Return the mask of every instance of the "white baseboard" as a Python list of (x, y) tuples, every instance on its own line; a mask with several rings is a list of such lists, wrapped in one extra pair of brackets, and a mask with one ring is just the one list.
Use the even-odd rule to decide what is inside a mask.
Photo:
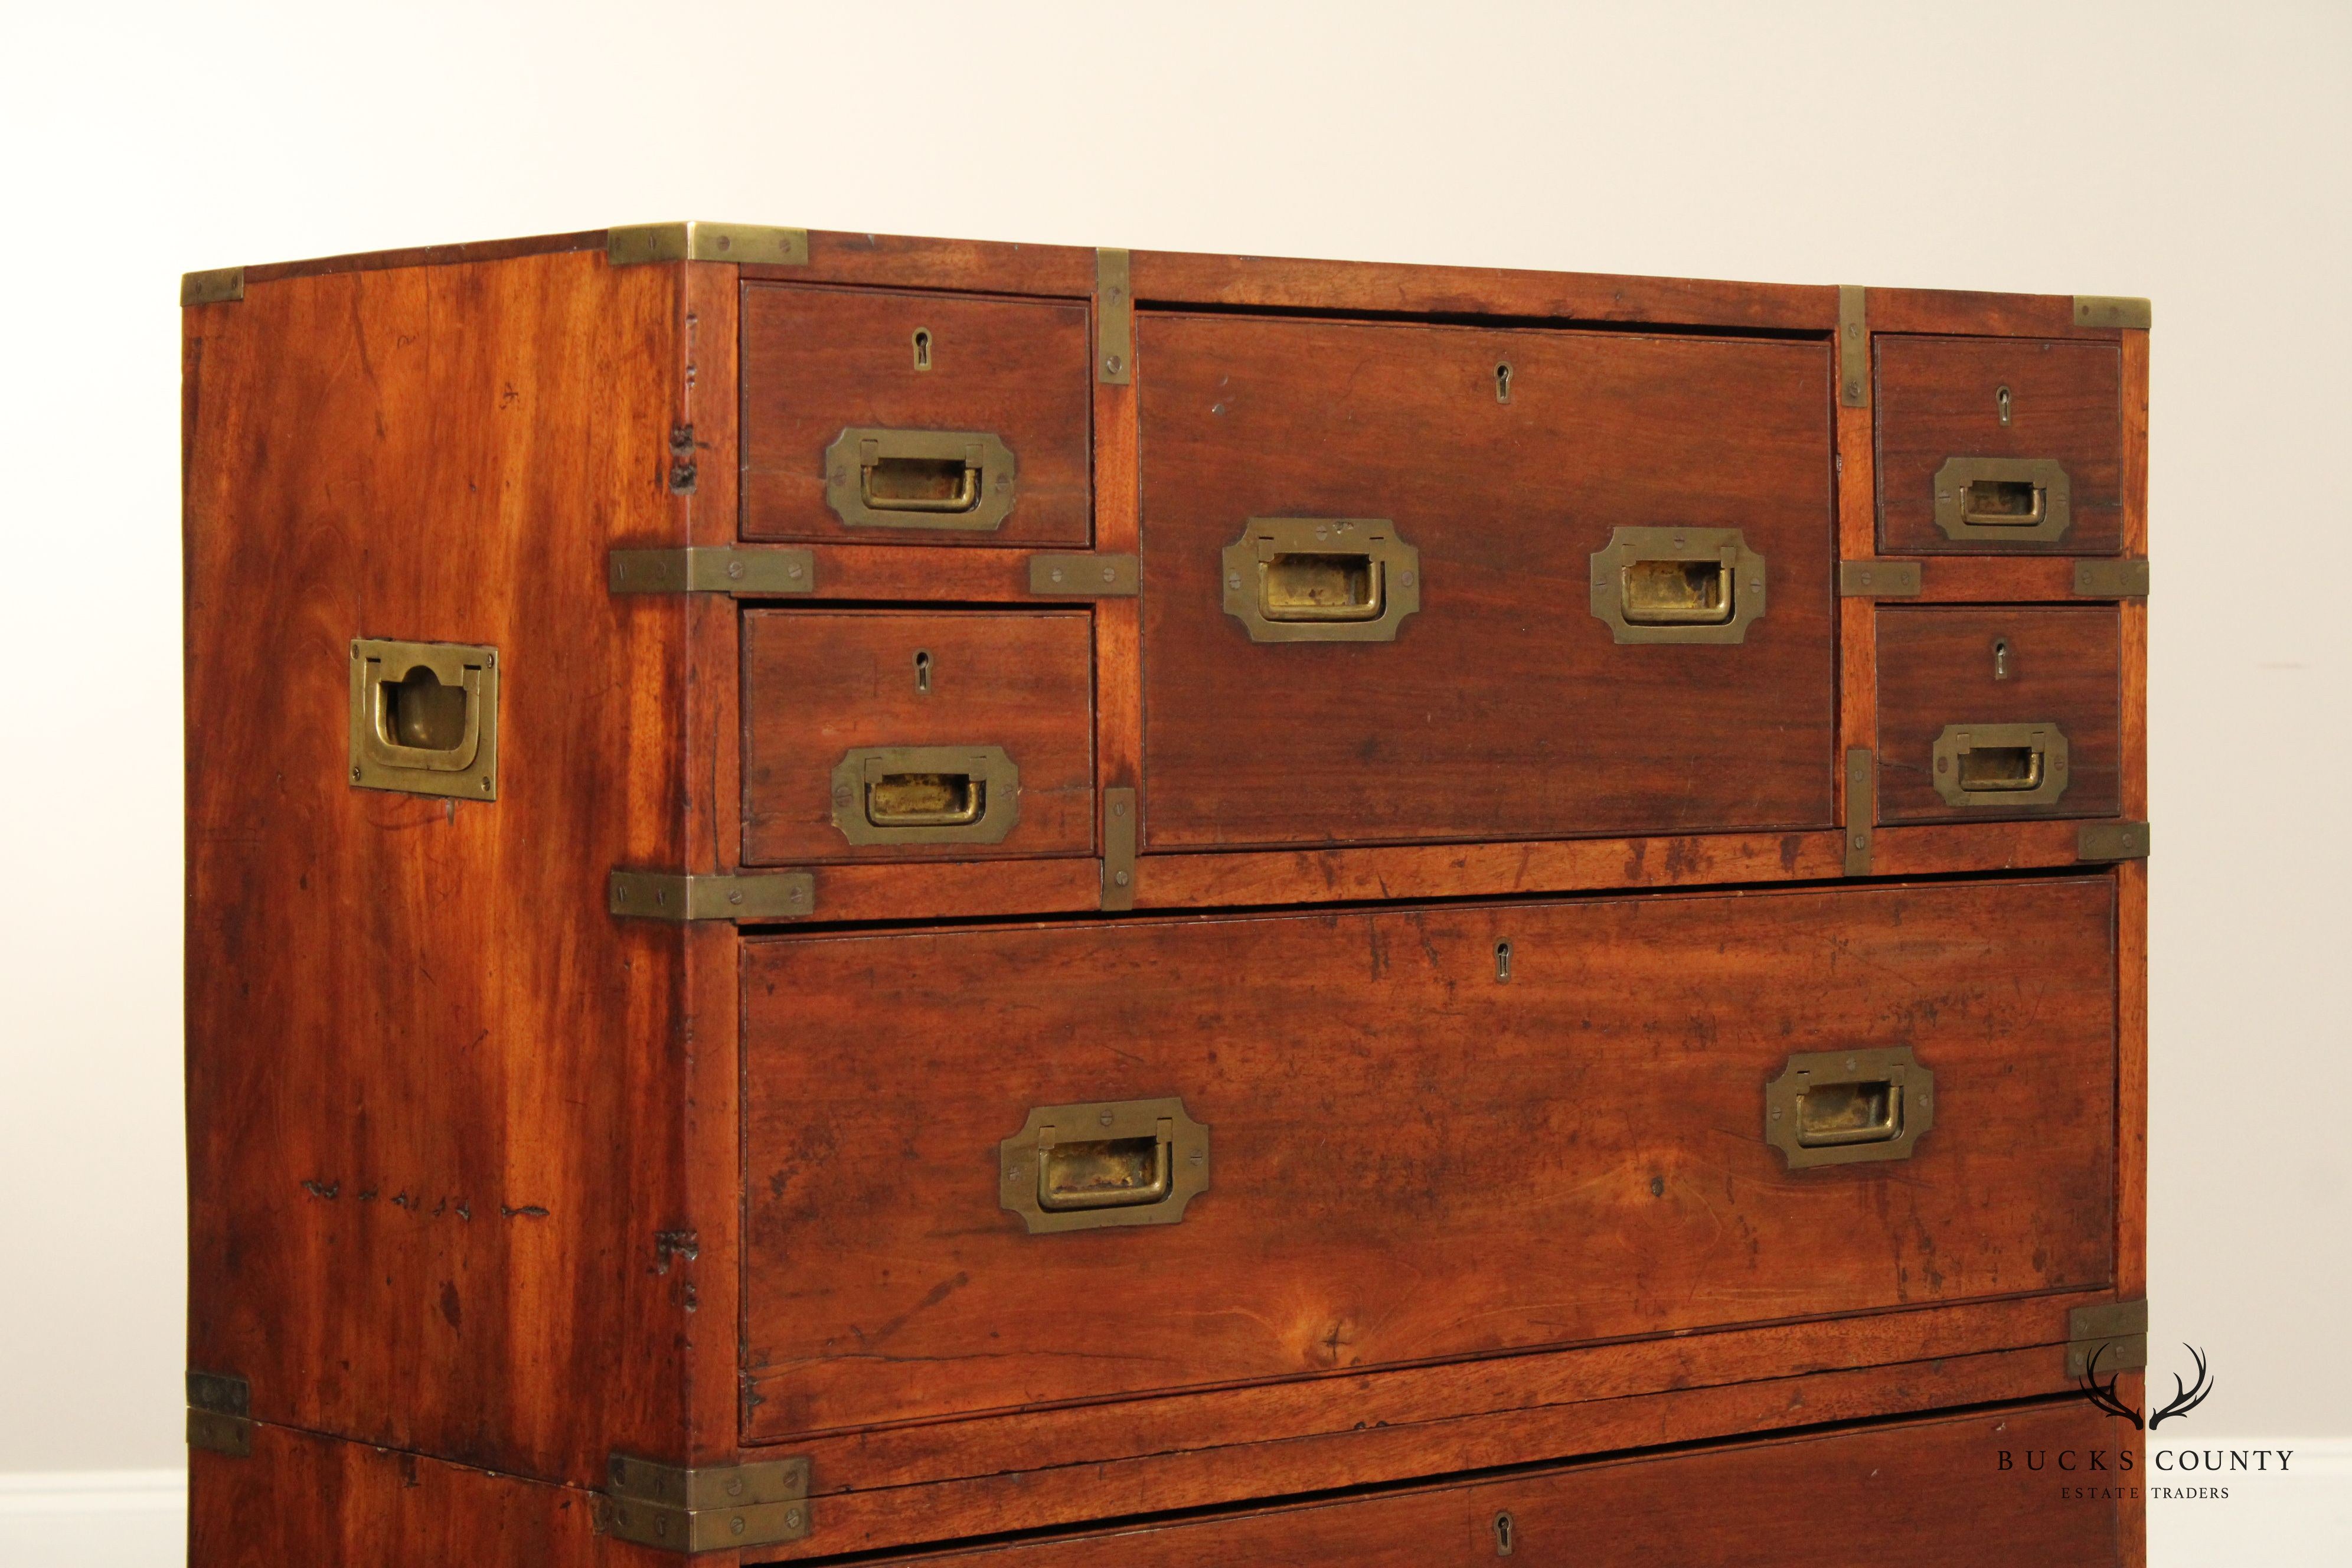
[(0, 1563), (9, 1568), (176, 1568), (186, 1561), (187, 1478), (184, 1468), (149, 1470), (0, 1473)]
[[(2260, 1563), (2265, 1568), (2339, 1568), (2352, 1561), (2352, 1439), (2221, 1438), (2160, 1434), (2150, 1451), (2213, 1451), (2291, 1450), (2287, 1473), (2222, 1470), (2218, 1476), (2157, 1468), (2147, 1474), (2148, 1483), (2183, 1490), (2227, 1488), (2228, 1497), (2148, 1498), (2149, 1568), (2208, 1568), (2225, 1563)], [(183, 1469), (0, 1473), (0, 1563), (9, 1568), (176, 1568), (185, 1561), (186, 1476)]]

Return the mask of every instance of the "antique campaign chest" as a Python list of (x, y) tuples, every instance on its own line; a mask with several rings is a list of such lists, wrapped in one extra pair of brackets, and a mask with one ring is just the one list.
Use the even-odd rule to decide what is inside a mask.
[(2146, 303), (2129, 300), (1753, 285), (1030, 247), (678, 223), (190, 275), (184, 284), (193, 1559), (197, 1564), (1060, 1563), (2139, 1563), (2142, 1509), (2129, 1481), (2074, 1497), (2022, 1454), (2128, 1450), (2137, 1433), (2080, 1390), (2135, 1402), (2144, 1349)]

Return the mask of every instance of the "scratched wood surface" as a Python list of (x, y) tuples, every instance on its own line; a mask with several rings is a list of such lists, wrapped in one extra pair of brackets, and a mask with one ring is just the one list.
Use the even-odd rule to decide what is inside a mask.
[(2099, 1474), (2059, 1475), (2056, 1454), (2101, 1452), (2111, 1468), (2122, 1447), (2140, 1448), (2137, 1436), (2079, 1399), (1843, 1430), (1696, 1452), (1652, 1455), (1565, 1467), (1493, 1480), (1293, 1505), (1232, 1516), (1131, 1528), (922, 1559), (959, 1568), (1089, 1568), (1107, 1560), (1145, 1568), (1243, 1563), (1259, 1568), (1477, 1568), (1503, 1560), (1544, 1568), (2007, 1568), (2020, 1564), (2091, 1568), (2120, 1562), (2119, 1505), (2114, 1497), (2065, 1495), (2062, 1481), (2104, 1490)]
[[(697, 1342), (695, 1244), (680, 1186), (678, 932), (605, 916), (602, 883), (611, 866), (679, 861), (682, 603), (608, 595), (603, 556), (615, 541), (682, 540), (684, 522), (663, 485), (680, 351), (677, 268), (609, 268), (594, 251), (428, 268), (327, 274), (253, 286), (243, 301), (186, 312), (187, 1092), (191, 1229), (190, 1365), (248, 1377), (259, 1416), (513, 1471), (593, 1484), (611, 1447), (668, 1451), (683, 1441), (683, 1367)], [(502, 667), (499, 799), (456, 801), (352, 787), (346, 773), (348, 641), (355, 636), (494, 645)]]
[[(1830, 826), (1836, 735), (1829, 351), (1819, 343), (1144, 314), (1139, 320), (1144, 828), (1152, 849), (1514, 837)], [(1221, 554), (1255, 517), (1386, 519), (1420, 553), (1421, 606), (1387, 642), (1255, 642), (1222, 605)], [(1769, 605), (1738, 645), (1620, 645), (1591, 608), (1590, 561), (1620, 527), (1737, 527), (1767, 562)], [(1498, 397), (1497, 365), (1508, 363), (1508, 402)]]
[[(747, 1436), (764, 1442), (803, 1432), (1208, 1384), (1276, 1379), (1722, 1324), (2097, 1285), (2112, 1269), (2114, 1018), (2111, 885), (2084, 879), (773, 939), (746, 943)], [(1176, 1096), (1212, 1130), (1212, 1185), (1179, 1225), (1032, 1237), (998, 1205), (997, 1149), (1035, 1106)], [(1795, 1052), (1909, 1044), (1937, 1076), (1937, 1123), (1909, 1161), (1790, 1171), (1762, 1140), (1763, 1087)], [(1497, 981), (1497, 943), (1509, 942), (1510, 980)]]

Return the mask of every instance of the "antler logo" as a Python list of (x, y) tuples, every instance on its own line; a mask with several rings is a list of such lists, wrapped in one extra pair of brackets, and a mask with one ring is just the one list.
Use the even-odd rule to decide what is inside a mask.
[(2207, 1360), (2200, 1349), (2184, 1344), (2196, 1364), (2197, 1375), (2193, 1384), (2185, 1385), (2177, 1375), (2175, 1398), (2144, 1422), (2139, 1412), (2123, 1402), (2116, 1392), (2121, 1373), (2111, 1374), (2104, 1384), (2097, 1379), (2101, 1359), (2113, 1345), (2112, 1341), (2095, 1351), (2084, 1372), (2081, 1385), (2084, 1395), (2098, 1407), (2130, 1422), (2136, 1429), (2154, 1430), (2166, 1420), (2188, 1415), (2209, 1397), (2213, 1386)]

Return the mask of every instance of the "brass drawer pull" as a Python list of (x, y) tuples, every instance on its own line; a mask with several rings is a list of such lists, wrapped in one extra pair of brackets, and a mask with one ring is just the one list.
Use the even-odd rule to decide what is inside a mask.
[(1916, 1062), (1910, 1047), (1792, 1054), (1780, 1075), (1766, 1087), (1765, 1141), (1781, 1152), (1788, 1168), (1909, 1158), (1934, 1121), (1934, 1074)]
[(1223, 608), (1243, 623), (1253, 641), (1393, 641), (1403, 620), (1421, 607), (1418, 550), (1400, 539), (1391, 521), (1373, 519), (1263, 518), (1250, 520), (1240, 539), (1223, 551)]
[(999, 437), (991, 433), (853, 427), (845, 429), (824, 452), (827, 503), (846, 526), (940, 529), (982, 531), (997, 529), (1012, 510), (1017, 487), (1014, 454)]
[(1953, 458), (1944, 463), (1934, 478), (1935, 520), (1941, 531), (1949, 539), (2005, 542), (2048, 542), (2062, 539), (2071, 526), (2071, 482), (2064, 467), (2054, 459)]
[(1030, 1234), (1111, 1226), (1178, 1223), (1192, 1198), (1209, 1185), (1208, 1128), (1190, 1118), (1180, 1098), (1047, 1107), (1032, 1110), (1023, 1131), (1000, 1143), (1000, 1206), (1022, 1216)]
[(1018, 820), (1019, 770), (1001, 747), (897, 747), (856, 749), (845, 754), (833, 773), (833, 821), (851, 844), (1001, 843)]
[(1959, 806), (2012, 807), (2057, 804), (2069, 787), (2069, 746), (2063, 730), (2053, 722), (1990, 724), (1947, 725), (1932, 746), (1932, 777), (1937, 792), (1948, 804)]
[(1765, 612), (1767, 574), (1763, 556), (1747, 547), (1742, 531), (1737, 529), (1617, 527), (1609, 544), (1591, 557), (1592, 613), (1610, 626), (1616, 643), (1744, 643), (1748, 626)]
[(495, 649), (487, 647), (357, 639), (350, 644), (349, 779), (359, 787), (495, 800), (498, 754), (498, 668)]

